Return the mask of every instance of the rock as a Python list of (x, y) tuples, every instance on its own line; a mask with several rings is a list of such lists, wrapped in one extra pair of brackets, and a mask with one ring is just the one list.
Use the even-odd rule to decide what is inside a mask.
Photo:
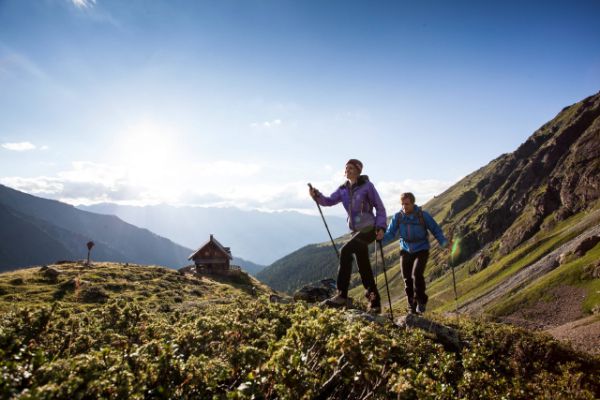
[(596, 244), (600, 242), (600, 235), (593, 235), (582, 240), (573, 247), (570, 248), (566, 251), (560, 254), (558, 261), (561, 265), (572, 261), (577, 258), (583, 257), (587, 252), (596, 246)]
[(583, 272), (581, 278), (582, 280), (595, 279), (599, 279), (600, 277), (600, 261), (598, 261), (598, 262), (590, 264), (584, 267)]
[(42, 271), (42, 275), (49, 281), (53, 283), (54, 283), (58, 282), (58, 278), (61, 273), (60, 271), (54, 268), (50, 267), (46, 267), (45, 269), (39, 269)]
[(295, 301), (301, 300), (306, 302), (313, 303), (320, 302), (329, 298), (335, 295), (337, 289), (335, 280), (331, 279), (325, 279), (315, 283), (306, 285), (296, 292), (295, 292), (293, 297)]
[(476, 260), (475, 267), (472, 271), (470, 268), (469, 273), (472, 274), (477, 273), (481, 271), (486, 268), (489, 264), (491, 260), (490, 256), (487, 254), (482, 252), (477, 258)]
[(566, 264), (564, 263), (568, 262), (569, 256), (573, 253), (565, 252), (563, 253), (561, 253), (558, 258), (558, 263), (561, 265)]
[(593, 235), (581, 241), (574, 250), (573, 253), (580, 257), (584, 256), (587, 252), (596, 246), (596, 244), (600, 242), (600, 235)]
[(291, 303), (291, 300), (287, 298), (283, 298), (283, 297), (276, 294), (271, 294), (269, 297), (269, 301), (272, 303), (279, 303), (286, 304)]
[(15, 278), (9, 281), (10, 284), (13, 285), (20, 285), (24, 284), (24, 279), (19, 277), (20, 278)]
[(189, 274), (194, 274), (197, 272), (196, 267), (195, 265), (189, 265), (178, 269), (178, 273), (182, 275)]
[(435, 335), (439, 341), (445, 345), (457, 350), (461, 349), (465, 345), (459, 339), (458, 331), (454, 329), (430, 320), (421, 316), (414, 314), (408, 314), (405, 316), (401, 317), (396, 320), (396, 325), (401, 328), (415, 328), (420, 329)]
[(472, 190), (468, 190), (460, 195), (456, 200), (452, 202), (448, 216), (451, 217), (459, 213), (472, 205), (477, 201), (478, 197), (476, 192)]

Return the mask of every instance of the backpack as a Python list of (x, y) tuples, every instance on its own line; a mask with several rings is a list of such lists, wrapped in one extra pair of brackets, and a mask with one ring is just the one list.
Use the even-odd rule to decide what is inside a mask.
[[(416, 212), (419, 223), (423, 228), (425, 232), (426, 237), (428, 233), (426, 224), (424, 218), (423, 212), (421, 208), (419, 208), (417, 212)], [(403, 211), (400, 211), (396, 214), (398, 219), (400, 217), (405, 213)], [(400, 229), (399, 227), (398, 225), (398, 229)]]

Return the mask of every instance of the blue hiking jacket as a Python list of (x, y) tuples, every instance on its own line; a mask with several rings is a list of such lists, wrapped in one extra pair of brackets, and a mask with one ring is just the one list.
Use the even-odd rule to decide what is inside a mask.
[[(394, 215), (384, 235), (384, 242), (388, 242), (395, 238), (396, 234), (399, 234), (399, 243), (402, 250), (412, 253), (424, 250), (428, 250), (430, 247), (428, 236), (428, 231), (432, 233), (442, 247), (446, 246), (448, 242), (441, 229), (429, 213), (421, 210), (421, 208), (415, 205), (413, 213), (408, 215), (401, 211)], [(418, 213), (422, 211), (424, 227), (419, 218)]]

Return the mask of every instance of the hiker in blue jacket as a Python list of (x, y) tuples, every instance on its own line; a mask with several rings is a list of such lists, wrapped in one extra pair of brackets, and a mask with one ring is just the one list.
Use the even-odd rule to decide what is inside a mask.
[(405, 285), (405, 292), (407, 297), (409, 308), (412, 313), (425, 313), (428, 297), (425, 292), (426, 288), (424, 276), (424, 272), (428, 259), (430, 246), (428, 236), (428, 232), (432, 233), (442, 247), (449, 248), (450, 243), (444, 235), (440, 227), (430, 215), (415, 204), (415, 196), (411, 193), (403, 193), (400, 198), (402, 209), (394, 215), (386, 231), (383, 240), (390, 241), (399, 233), (399, 243), (401, 250), (400, 264)]

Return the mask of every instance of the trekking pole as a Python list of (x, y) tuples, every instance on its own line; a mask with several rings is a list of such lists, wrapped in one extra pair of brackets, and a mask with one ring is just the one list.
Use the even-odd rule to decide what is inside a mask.
[(456, 284), (455, 271), (454, 266), (452, 262), (448, 262), (451, 266), (452, 272), (453, 284), (455, 300), (455, 313), (458, 317), (458, 300)]
[[(320, 214), (325, 226), (336, 254), (338, 259), (340, 258), (340, 255), (336, 245), (330, 231), (319, 204), (316, 199), (314, 199)], [(308, 183), (309, 189), (313, 190), (311, 183)]]
[(378, 265), (378, 261), (377, 246), (375, 246), (375, 270), (374, 275), (375, 281), (375, 285), (377, 288), (377, 277)]
[(453, 243), (449, 258), (448, 259), (448, 264), (450, 264), (452, 271), (453, 285), (455, 300), (455, 313), (458, 319), (458, 299), (456, 283), (455, 271), (454, 264), (454, 254), (458, 245), (459, 240), (458, 240)]
[(392, 306), (390, 293), (386, 270), (385, 267), (385, 262), (382, 244), (382, 241), (376, 241), (379, 246), (382, 262), (382, 267), (384, 275), (385, 282), (387, 294), (389, 305), (390, 316), (392, 323), (394, 320)]

